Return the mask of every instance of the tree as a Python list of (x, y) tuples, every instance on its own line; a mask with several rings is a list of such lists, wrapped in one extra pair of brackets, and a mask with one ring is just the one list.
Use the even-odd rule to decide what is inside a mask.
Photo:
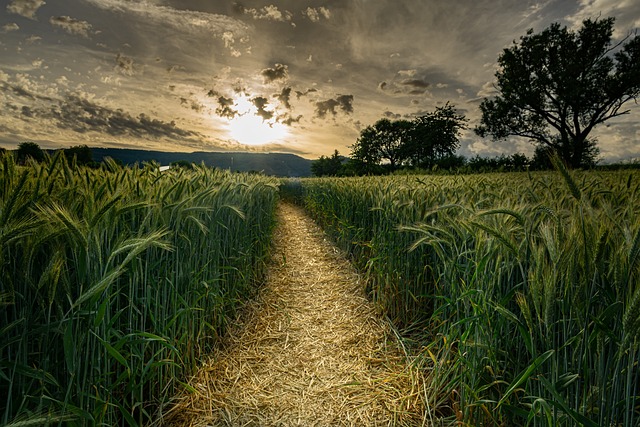
[(67, 159), (71, 160), (75, 157), (77, 165), (87, 165), (93, 163), (93, 153), (91, 149), (86, 145), (79, 145), (77, 146), (73, 146), (69, 148), (64, 150), (64, 154)]
[(29, 158), (30, 158), (37, 162), (41, 162), (45, 160), (45, 154), (38, 144), (34, 142), (30, 142), (26, 141), (19, 144), (16, 152), (17, 158), (17, 162), (20, 164), (25, 164)]
[(466, 118), (462, 115), (456, 113), (454, 106), (447, 102), (444, 107), (437, 107), (434, 112), (415, 118), (412, 123), (411, 136), (403, 148), (405, 155), (413, 166), (430, 168), (445, 158), (451, 158), (459, 147), (459, 138), (466, 127)]
[(339, 154), (338, 150), (335, 150), (333, 155), (329, 157), (322, 156), (317, 160), (313, 161), (311, 165), (311, 171), (314, 176), (337, 176), (341, 174), (344, 157)]
[(628, 37), (616, 44), (612, 44), (614, 17), (601, 20), (585, 20), (577, 33), (555, 23), (537, 35), (531, 30), (510, 48), (505, 49), (498, 59), (499, 69), (496, 73), (499, 95), (492, 99), (485, 99), (480, 106), (482, 117), (480, 125), (474, 130), (482, 137), (489, 135), (495, 140), (504, 139), (510, 136), (525, 137), (556, 152), (571, 168), (592, 164), (598, 152), (595, 140), (589, 139), (589, 135), (596, 125), (629, 112), (622, 108), (625, 103), (638, 97), (640, 93), (640, 36)]
[(382, 163), (392, 170), (404, 165), (410, 165), (416, 167), (432, 167), (445, 158), (451, 158), (459, 147), (459, 140), (462, 130), (466, 128), (466, 118), (462, 115), (456, 113), (454, 106), (447, 102), (445, 106), (436, 108), (434, 112), (417, 117), (412, 120), (398, 120), (380, 119), (373, 126), (369, 126), (362, 130), (359, 138), (353, 146), (351, 157), (363, 165), (366, 173), (376, 172)]
[(392, 170), (401, 165), (405, 159), (405, 155), (403, 149), (403, 145), (410, 136), (410, 132), (412, 128), (411, 122), (404, 120), (391, 121), (388, 119), (380, 119), (373, 126), (369, 126), (362, 130), (360, 136), (353, 147), (351, 156), (355, 159), (369, 166), (378, 166), (384, 159)]

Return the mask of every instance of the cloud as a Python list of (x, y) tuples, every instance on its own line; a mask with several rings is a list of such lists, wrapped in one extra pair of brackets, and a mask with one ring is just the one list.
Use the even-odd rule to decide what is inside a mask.
[(473, 102), (477, 99), (482, 99), (495, 96), (499, 94), (499, 92), (496, 88), (495, 83), (492, 81), (488, 81), (483, 84), (481, 89), (476, 93), (476, 98), (469, 101)]
[(13, 0), (5, 9), (10, 13), (17, 14), (25, 17), (31, 19), (35, 19), (35, 14), (39, 8), (45, 4), (45, 0)]
[(310, 88), (303, 92), (301, 91), (296, 91), (296, 98), (299, 99), (304, 96), (309, 95), (307, 94), (317, 92), (317, 89), (313, 88)]
[(19, 90), (20, 97), (46, 99), (56, 102), (44, 107), (25, 106), (19, 107), (19, 113), (23, 120), (29, 120), (33, 118), (53, 120), (59, 128), (71, 130), (78, 133), (96, 132), (103, 133), (113, 136), (125, 136), (141, 138), (167, 138), (177, 140), (194, 137), (203, 137), (199, 133), (179, 128), (174, 122), (167, 122), (153, 118), (145, 114), (134, 116), (120, 109), (116, 110), (104, 107), (76, 94), (67, 94), (63, 99), (55, 100), (32, 94), (27, 94)]
[[(236, 102), (231, 98), (227, 98), (223, 96), (218, 96), (217, 101), (219, 105), (215, 112), (221, 117), (225, 117), (229, 119), (232, 119), (240, 113), (232, 108)], [(208, 92), (211, 94), (213, 91)]]
[(236, 4), (236, 9), (240, 11), (244, 14), (250, 15), (257, 20), (269, 20), (283, 22), (289, 22), (293, 19), (293, 14), (286, 10), (280, 11), (277, 6), (273, 5), (266, 6), (259, 9), (253, 8), (246, 8), (242, 5)]
[(221, 38), (224, 43), (225, 47), (225, 48), (229, 49), (230, 53), (233, 57), (237, 57), (241, 56), (241, 52), (239, 51), (235, 48), (235, 37), (233, 32), (231, 31), (226, 31), (222, 34)]
[(295, 123), (299, 123), (300, 121), (303, 117), (302, 115), (298, 115), (298, 116), (294, 118), (294, 117), (287, 113), (286, 113), (278, 117), (278, 122), (279, 122), (288, 126), (292, 126), (294, 122)]
[(410, 69), (406, 70), (399, 70), (397, 73), (398, 75), (403, 76), (409, 77), (413, 77), (417, 74), (417, 70), (415, 69)]
[(260, 74), (263, 76), (265, 83), (270, 83), (277, 80), (286, 80), (288, 77), (288, 66), (280, 63), (276, 63), (273, 68), (267, 68), (262, 70)]
[(266, 108), (268, 105), (268, 99), (262, 96), (258, 96), (251, 99), (251, 101), (257, 110), (255, 114), (260, 117), (265, 121), (270, 120), (274, 115), (274, 111), (267, 111)]
[[(414, 69), (409, 69), (407, 70), (399, 70), (393, 78), (389, 80), (381, 81), (378, 85), (378, 90), (385, 92), (389, 95), (394, 96), (404, 96), (423, 95), (431, 85), (424, 76), (430, 71), (424, 70), (421, 72), (421, 76), (418, 76), (418, 70)], [(430, 74), (434, 74), (432, 70)]]
[(340, 95), (335, 99), (337, 100), (340, 107), (344, 112), (349, 114), (354, 112), (353, 111), (353, 104), (354, 96), (352, 95)]
[(3, 26), (2, 27), (1, 31), (2, 33), (6, 33), (19, 30), (19, 26), (15, 23), (10, 23)]
[(134, 63), (133, 59), (118, 53), (115, 60), (116, 64), (114, 69), (124, 75), (131, 76), (135, 74)]
[(421, 79), (405, 79), (400, 82), (401, 85), (414, 87), (417, 88), (427, 88), (431, 85), (429, 83)]
[(13, 93), (16, 96), (27, 99), (32, 100), (53, 101), (53, 98), (35, 93), (27, 88), (28, 82), (22, 81), (20, 85), (12, 84), (8, 83), (8, 75), (0, 71), (0, 91)]
[(200, 113), (204, 112), (206, 108), (206, 106), (201, 103), (200, 103), (195, 100), (191, 100), (190, 107), (192, 110), (197, 112)]
[(353, 113), (353, 105), (354, 95), (339, 95), (334, 99), (329, 99), (325, 101), (316, 102), (315, 104), (316, 108), (315, 112), (315, 116), (319, 118), (325, 118), (329, 112), (334, 116), (338, 114), (338, 109), (342, 110), (344, 113), (349, 114)]
[(321, 18), (329, 19), (331, 18), (331, 14), (330, 10), (324, 7), (315, 8), (309, 7), (304, 11), (303, 10), (303, 15), (313, 22), (319, 22)]
[(418, 95), (426, 93), (427, 89), (430, 85), (429, 83), (421, 79), (405, 79), (401, 81), (400, 80), (399, 85), (405, 88), (401, 91), (410, 95)]
[(89, 131), (102, 132), (115, 136), (126, 135), (137, 137), (167, 137), (173, 139), (178, 139), (195, 136), (200, 136), (195, 132), (181, 129), (176, 126), (174, 122), (166, 122), (141, 114), (135, 117), (121, 110), (114, 110), (100, 106), (76, 95), (71, 94), (59, 103), (59, 108), (53, 110), (53, 116), (59, 122), (58, 127), (71, 129), (82, 134)]
[(244, 43), (248, 42), (249, 27), (241, 21), (225, 15), (188, 10), (156, 5), (147, 1), (131, 0), (84, 0), (99, 8), (131, 17), (152, 26), (166, 30), (171, 36), (176, 37), (176, 33), (206, 38), (210, 40), (212, 35), (227, 44), (230, 37), (237, 39)]
[(85, 38), (89, 38), (89, 35), (92, 30), (92, 25), (85, 21), (78, 20), (67, 16), (59, 16), (55, 17), (51, 17), (49, 21), (54, 27), (58, 27), (62, 29), (68, 33), (72, 35), (77, 35), (81, 36)]
[(578, 0), (579, 4), (577, 12), (570, 16), (566, 17), (567, 21), (572, 25), (575, 30), (581, 27), (584, 20), (589, 18), (594, 19), (600, 17), (605, 17), (612, 16), (616, 18), (616, 24), (614, 30), (614, 37), (619, 38), (625, 37), (629, 31), (632, 31), (640, 27), (640, 3), (636, 1), (626, 0), (627, 1), (613, 0)]
[(28, 106), (22, 106), (21, 109), (21, 115), (26, 117), (30, 118), (34, 117), (32, 109)]
[(287, 87), (283, 88), (280, 94), (276, 94), (272, 96), (279, 100), (286, 109), (290, 110), (292, 107), (290, 101), (291, 94), (292, 88), (290, 87)]

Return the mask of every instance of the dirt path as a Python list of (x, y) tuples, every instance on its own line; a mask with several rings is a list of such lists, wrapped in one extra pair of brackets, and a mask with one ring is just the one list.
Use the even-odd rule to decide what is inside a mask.
[(283, 203), (279, 207), (273, 260), (269, 269), (267, 284), (255, 302), (250, 303), (238, 323), (229, 334), (228, 342), (191, 383), (198, 393), (191, 393), (172, 415), (174, 425), (199, 426), (369, 426), (422, 425), (419, 391), (388, 327), (376, 317), (374, 308), (365, 298), (358, 276), (350, 265), (324, 237), (322, 231), (297, 207)]

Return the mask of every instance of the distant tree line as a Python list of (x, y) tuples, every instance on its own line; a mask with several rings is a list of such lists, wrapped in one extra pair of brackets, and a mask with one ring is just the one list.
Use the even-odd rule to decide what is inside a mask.
[[(41, 162), (46, 159), (46, 151), (41, 148), (36, 142), (26, 141), (18, 144), (15, 154), (17, 163), (24, 165), (30, 161)], [(94, 162), (92, 150), (86, 145), (80, 145), (76, 146), (71, 146), (70, 148), (60, 149), (68, 160), (77, 164), (92, 167), (98, 167), (100, 163)]]
[(488, 157), (476, 156), (469, 158), (459, 155), (452, 155), (444, 157), (433, 163), (430, 168), (423, 168), (408, 166), (392, 168), (387, 164), (379, 165), (377, 169), (365, 168), (363, 164), (357, 160), (340, 155), (336, 150), (333, 155), (328, 157), (323, 156), (312, 162), (311, 169), (313, 175), (318, 177), (327, 176), (333, 176), (342, 177), (369, 174), (381, 174), (413, 172), (418, 173), (476, 173), (499, 172), (511, 172), (531, 170), (548, 170), (553, 168), (547, 154), (539, 150), (530, 158), (521, 153)]

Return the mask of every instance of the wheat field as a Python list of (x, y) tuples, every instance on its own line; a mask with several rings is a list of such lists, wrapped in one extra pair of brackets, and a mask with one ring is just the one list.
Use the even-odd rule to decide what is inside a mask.
[(277, 196), (277, 183), (269, 178), (196, 167), (194, 171), (174, 169), (160, 173), (157, 163), (123, 168), (110, 161), (95, 170), (69, 164), (60, 153), (42, 164), (16, 165), (12, 155), (5, 155), (0, 161), (0, 425), (146, 425), (168, 403), (182, 381), (197, 368), (202, 356), (214, 347), (239, 304), (261, 280), (268, 252)]
[(429, 378), (428, 405), (432, 420), (466, 426), (491, 425), (576, 426), (640, 426), (640, 175), (637, 171), (601, 172), (569, 172), (559, 162), (554, 173), (516, 173), (458, 176), (407, 176), (289, 180), (282, 186), (282, 193), (299, 201), (351, 257), (352, 261), (366, 274), (369, 294), (387, 317), (400, 327), (414, 349), (414, 360)]

